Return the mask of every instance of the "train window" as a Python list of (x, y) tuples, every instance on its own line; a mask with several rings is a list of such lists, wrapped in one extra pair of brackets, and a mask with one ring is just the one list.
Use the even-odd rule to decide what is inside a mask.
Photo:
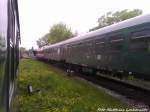
[(95, 40), (95, 44), (104, 44), (105, 42), (105, 38), (103, 38)]
[(85, 44), (88, 46), (92, 46), (92, 42), (89, 42)]
[(109, 37), (109, 39), (111, 43), (116, 42), (123, 41), (123, 36), (118, 34), (119, 35), (116, 35)]
[(143, 30), (142, 30), (134, 32), (131, 33), (132, 36), (131, 37), (132, 39), (139, 38), (146, 37), (150, 36), (150, 29), (145, 29)]
[(131, 33), (131, 38), (130, 51), (146, 51), (150, 49), (149, 45), (150, 39), (150, 28), (148, 29), (149, 28), (145, 29), (134, 32)]
[(92, 50), (93, 52), (92, 47), (93, 49), (92, 45), (92, 41), (87, 41), (85, 46), (83, 48), (84, 52), (85, 50), (87, 54), (88, 55), (92, 54)]
[(122, 50), (123, 46), (123, 42), (114, 42), (116, 43), (112, 42), (114, 43), (110, 43), (109, 50), (111, 52), (117, 52)]
[(82, 44), (82, 43), (78, 43), (74, 45), (81, 46)]
[(122, 50), (123, 46), (123, 39), (124, 41), (123, 36), (118, 34), (119, 35), (116, 35), (109, 37), (109, 52), (120, 52)]
[(149, 38), (135, 38), (137, 39), (132, 39), (130, 45), (130, 51), (144, 51), (149, 50), (149, 41), (147, 39)]
[(105, 38), (103, 38), (95, 40), (95, 52), (98, 53), (104, 52), (105, 48)]
[(51, 49), (49, 49), (49, 53), (51, 53)]

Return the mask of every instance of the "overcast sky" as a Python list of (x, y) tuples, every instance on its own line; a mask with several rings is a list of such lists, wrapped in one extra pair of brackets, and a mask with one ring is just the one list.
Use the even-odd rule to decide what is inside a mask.
[(73, 32), (77, 31), (79, 34), (87, 32), (89, 29), (97, 25), (97, 19), (104, 14), (110, 11), (114, 12), (126, 9), (132, 10), (138, 8), (138, 9), (142, 9), (144, 14), (149, 13), (150, 13), (150, 11), (149, 0), (19, 0), (19, 9), (20, 17), (21, 35), (21, 39), (22, 41), (21, 46), (22, 46), (28, 49), (32, 47), (37, 48), (36, 41), (37, 40), (45, 34), (48, 33), (51, 27), (52, 26), (57, 23), (62, 22), (66, 24), (67, 24), (67, 26), (71, 28)]

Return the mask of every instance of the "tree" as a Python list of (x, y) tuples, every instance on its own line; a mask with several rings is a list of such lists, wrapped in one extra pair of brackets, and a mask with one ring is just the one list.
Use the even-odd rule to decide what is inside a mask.
[(69, 38), (72, 38), (74, 36), (72, 32), (71, 33), (71, 29), (66, 26), (66, 25), (62, 23), (57, 23), (59, 24), (54, 24), (50, 30), (49, 33), (48, 33), (37, 41), (37, 45), (40, 47), (41, 47), (48, 44), (53, 44), (57, 42), (59, 42), (65, 40)]
[(52, 44), (57, 42), (65, 40), (72, 37), (73, 36), (73, 32), (72, 34), (71, 29), (68, 28), (65, 24), (61, 23), (57, 24), (56, 24), (51, 28), (49, 38), (48, 39), (49, 43), (53, 43)]
[(114, 12), (116, 13), (109, 12), (99, 18), (98, 19), (98, 26), (95, 27), (89, 30), (90, 31), (91, 31), (104, 27), (118, 22), (131, 18), (142, 14), (142, 10), (138, 9), (133, 9), (135, 10), (130, 11), (126, 9), (125, 10)]
[(40, 47), (44, 46), (48, 44), (48, 41), (49, 33), (47, 34), (38, 40), (36, 41), (38, 46)]

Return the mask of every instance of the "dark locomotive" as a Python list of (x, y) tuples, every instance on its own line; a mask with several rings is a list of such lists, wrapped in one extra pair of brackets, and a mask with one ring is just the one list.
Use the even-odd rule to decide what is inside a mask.
[(13, 106), (14, 98), (16, 87), (16, 75), (19, 62), (19, 47), (20, 33), (19, 20), (18, 7), (17, 0), (0, 0), (0, 112), (8, 112), (13, 111), (12, 106)]
[(136, 77), (143, 79), (150, 80), (150, 15), (148, 14), (149, 15), (144, 15), (136, 17), (117, 23), (97, 30), (92, 32), (87, 33), (87, 34), (75, 37), (58, 43), (44, 47), (36, 51), (36, 57), (40, 59), (53, 61), (65, 64), (69, 68), (75, 68), (75, 70), (80, 71), (86, 70), (86, 69), (95, 73), (98, 71), (102, 71), (109, 72), (116, 74), (129, 75), (133, 75)]

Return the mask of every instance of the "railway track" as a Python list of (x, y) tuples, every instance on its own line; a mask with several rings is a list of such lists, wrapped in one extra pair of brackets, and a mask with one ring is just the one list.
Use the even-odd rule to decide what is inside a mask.
[(145, 104), (150, 107), (150, 90), (146, 88), (144, 88), (131, 84), (128, 83), (120, 80), (116, 80), (111, 78), (106, 77), (102, 75), (97, 75), (93, 76), (91, 75), (87, 75), (83, 74), (85, 75), (79, 73), (75, 73), (75, 75), (80, 77), (93, 83), (97, 85), (99, 85), (110, 90), (117, 92), (117, 93), (122, 95), (129, 99), (136, 100), (134, 101), (140, 102), (144, 104)]

